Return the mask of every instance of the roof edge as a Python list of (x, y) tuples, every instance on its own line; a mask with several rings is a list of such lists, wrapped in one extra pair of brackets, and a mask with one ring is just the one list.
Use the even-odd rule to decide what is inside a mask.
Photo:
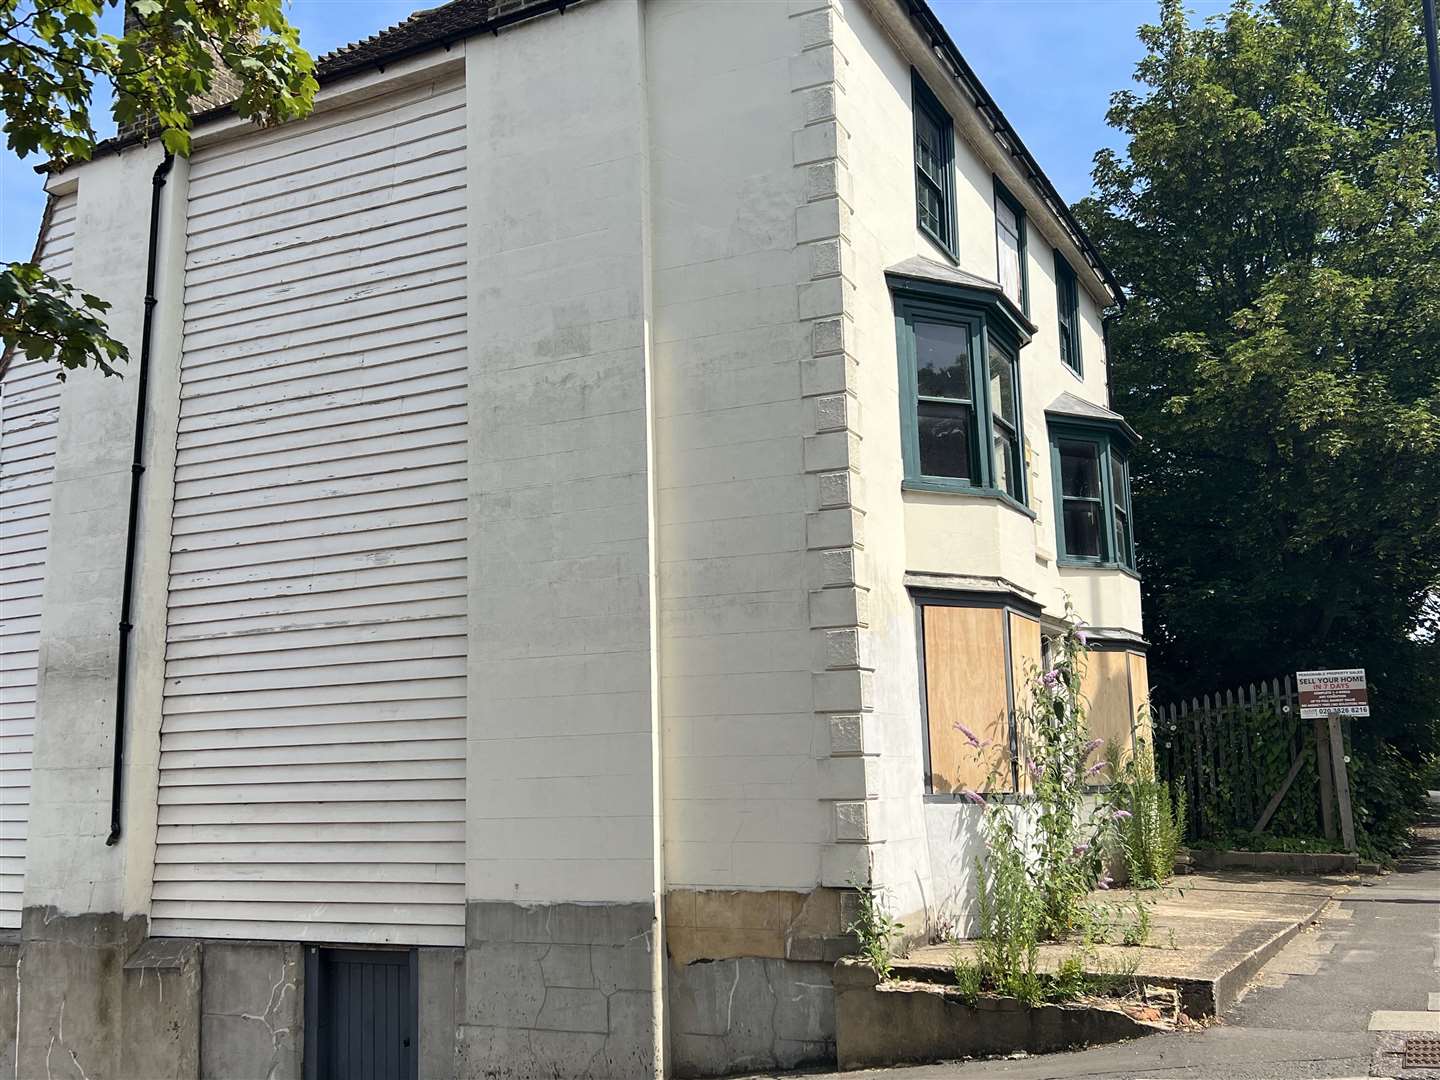
[[(415, 20), (424, 20), (467, 5), (468, 0), (453, 0), (446, 4), (416, 12), (403, 21), (359, 41), (345, 44), (316, 59), (315, 80), (322, 87), (374, 70), (383, 71), (386, 65), (439, 49), (446, 49), (463, 40), (484, 33), (496, 34), (510, 26), (552, 13), (564, 14), (567, 8), (579, 5), (587, 0), (531, 0), (517, 4), (513, 2), (498, 14), (492, 8), (483, 16), (431, 36), (385, 48), (384, 39), (412, 27)], [(138, 144), (149, 142), (154, 134), (151, 130), (136, 130), (102, 140), (93, 146), (90, 158), (59, 161), (52, 159), (35, 166), (34, 171), (41, 174), (56, 172), (91, 159), (102, 153), (118, 152)], [(191, 115), (191, 129), (235, 114), (233, 101)], [(358, 57), (350, 54), (364, 45), (371, 49)]]
[(926, 0), (897, 0), (930, 43), (954, 68), (953, 74), (974, 101), (975, 108), (989, 121), (994, 134), (1001, 137), (1002, 144), (1009, 142), (1011, 155), (1019, 160), (1030, 182), (1037, 188), (1042, 199), (1060, 221), (1118, 306), (1123, 309), (1127, 301), (1123, 288), (1091, 240), (1023, 140), (986, 89)]

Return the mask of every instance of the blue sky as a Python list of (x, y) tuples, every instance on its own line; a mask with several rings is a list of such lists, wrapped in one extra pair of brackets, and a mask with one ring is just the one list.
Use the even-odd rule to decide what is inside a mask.
[[(1103, 120), (1111, 92), (1127, 85), (1142, 50), (1134, 34), (1138, 25), (1155, 18), (1156, 0), (932, 0), (932, 5), (971, 64), (1066, 200), (1073, 201), (1089, 192), (1091, 159), (1098, 148), (1117, 142)], [(433, 5), (434, 0), (293, 0), (289, 14), (300, 30), (303, 43), (315, 56), (399, 21), (414, 9)], [(39, 159), (19, 160), (7, 152), (0, 152), (0, 261), (29, 259), (43, 202), (40, 181), (31, 168)], [(1194, 0), (1196, 14), (1209, 14), (1223, 7), (1218, 0)], [(110, 11), (110, 20), (118, 22), (118, 11)], [(98, 120), (107, 110), (95, 109)]]

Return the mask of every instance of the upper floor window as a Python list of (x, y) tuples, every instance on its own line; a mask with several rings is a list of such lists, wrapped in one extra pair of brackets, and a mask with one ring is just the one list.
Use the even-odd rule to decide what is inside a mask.
[(917, 221), (919, 227), (953, 258), (955, 251), (955, 208), (953, 170), (954, 144), (953, 124), (949, 115), (918, 75), (912, 75), (912, 97), (914, 132)]
[(1057, 512), (1057, 537), (1061, 562), (1135, 568), (1135, 555), (1132, 525), (1128, 453), (1133, 435), (1125, 425), (1097, 417), (1089, 421), (1071, 416), (1061, 421), (1051, 420), (1050, 437)]
[(1083, 372), (1080, 339), (1079, 293), (1077, 280), (1073, 270), (1060, 252), (1055, 251), (1058, 324), (1061, 361), (1078, 374)]
[(1029, 334), (997, 294), (929, 282), (892, 279), (897, 317), (897, 349), (901, 367), (903, 450), (907, 486), (929, 490), (956, 491), (1002, 496), (1023, 507), (1026, 499), (1019, 349)]
[(997, 261), (997, 278), (1005, 295), (1023, 311), (1029, 314), (1028, 273), (1026, 263), (1027, 228), (1023, 208), (997, 178), (995, 182), (994, 204), (996, 227)]
[(991, 411), (992, 476), (994, 487), (1020, 502), (1024, 502), (1022, 443), (1018, 363), (1015, 352), (1003, 340), (993, 339), (989, 343), (989, 400)]

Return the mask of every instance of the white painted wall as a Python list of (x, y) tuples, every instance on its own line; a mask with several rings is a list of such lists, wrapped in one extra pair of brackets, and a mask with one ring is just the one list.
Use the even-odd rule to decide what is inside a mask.
[[(38, 653), (50, 534), (51, 487), (54, 475), (56, 438), (62, 385), (57, 364), (29, 358), (17, 351), (0, 380), (0, 928), (19, 928), (21, 915), (27, 826), (29, 821), (32, 754), (38, 713)], [(39, 265), (61, 282), (70, 277), (77, 206), (75, 191), (57, 196), (49, 207), (39, 247)]]
[(460, 944), (463, 924), (467, 531), (465, 95), (460, 83), (427, 84), (197, 152), (189, 169), (185, 292), (152, 921), (155, 934)]
[(650, 397), (649, 151), (645, 110), (642, 9), (636, 0), (605, 0), (467, 42), (470, 303), (468, 309), (471, 550), (468, 671), (467, 894), (471, 899), (509, 901), (655, 901), (660, 885), (658, 719), (655, 688)]
[(647, 7), (647, 50), (654, 163), (655, 394), (666, 807), (666, 877), (671, 888), (737, 887), (810, 889), (816, 885), (829, 824), (819, 794), (812, 689), (813, 652), (806, 586), (806, 513), (812, 501), (804, 466), (805, 402), (801, 394), (801, 361), (810, 354), (809, 326), (798, 318), (797, 283), (809, 274), (808, 255), (796, 246), (795, 210), (805, 202), (804, 175), (793, 166), (791, 128), (800, 126), (790, 70), (799, 47), (786, 4), (697, 4), (686, 0), (653, 0)]
[[(901, 914), (940, 910), (963, 880), (976, 850), (978, 816), (960, 804), (923, 802), (923, 745), (914, 608), (904, 584), (906, 572), (1006, 579), (1058, 616), (1068, 591), (1087, 621), (1140, 631), (1138, 582), (1119, 572), (1057, 569), (1045, 407), (1064, 390), (1105, 405), (1106, 393), (1099, 305), (1104, 295), (1073, 250), (1070, 257), (1081, 281), (1083, 380), (1059, 361), (1052, 246), (1073, 247), (909, 23), (904, 5), (893, 0), (848, 0), (843, 5), (849, 62), (844, 117), (849, 133), (854, 206), (850, 224), (855, 257), (854, 324), (864, 422), (861, 456), (867, 503), (865, 558), (871, 576), (870, 615), (877, 739), (882, 740), (876, 795), (883, 846), (876, 850), (876, 879), (891, 888), (893, 905)], [(915, 226), (911, 96), (912, 64), (955, 118), (958, 248), (960, 269), (994, 280), (998, 274), (993, 205), (993, 177), (996, 173), (1027, 208), (1030, 314), (1039, 330), (1020, 355), (1029, 490), (1036, 520), (990, 499), (901, 491), (900, 404), (893, 307), (884, 269), (917, 255), (949, 262)]]
[[(802, 0), (765, 4), (605, 0), (472, 40), (398, 71), (328, 88), (313, 119), (263, 135), (220, 124), (201, 141), (188, 179), (185, 336), (176, 427), (174, 544), (147, 527), (141, 579), (169, 586), (163, 735), (139, 733), (133, 788), (154, 760), (160, 793), (131, 792), (141, 833), (147, 796), (158, 827), (153, 915), (161, 932), (456, 943), (462, 900), (651, 901), (662, 887), (805, 889), (869, 877), (891, 887), (901, 914), (933, 907), (949, 873), (934, 843), (958, 822), (954, 807), (924, 807), (915, 633), (906, 572), (1005, 576), (1056, 610), (1063, 587), (1094, 621), (1140, 629), (1134, 581), (1056, 572), (1043, 407), (1064, 389), (1104, 402), (1098, 310), (1087, 297), (1084, 383), (1058, 362), (1050, 242), (1065, 242), (1017, 178), (1005, 177), (1030, 207), (1029, 276), (1037, 339), (1021, 354), (1037, 522), (987, 500), (902, 494), (894, 324), (884, 267), (933, 250), (914, 225), (909, 58), (932, 67), (892, 0)], [(995, 276), (990, 170), (1011, 168), (981, 141), (957, 147), (963, 268)], [(94, 251), (143, 263), (143, 221), (113, 221), (144, 192), (157, 154), (83, 165), (105, 188)], [(108, 809), (108, 746), (84, 751), (87, 814)], [(55, 859), (47, 897), (77, 895), (90, 853)], [(66, 737), (104, 701), (68, 690)], [(464, 67), (464, 90), (433, 91), (423, 67)], [(107, 613), (59, 606), (56, 636)], [(313, 436), (337, 424), (356, 440), (342, 456)], [(392, 901), (366, 885), (375, 867), (406, 896)], [(931, 73), (930, 82), (975, 139), (958, 98)], [(148, 905), (149, 878), (126, 889), (133, 908)], [(159, 638), (148, 585), (141, 633)], [(315, 581), (336, 582), (339, 609), (318, 598)], [(124, 552), (112, 514), (104, 536)]]
[(71, 283), (112, 303), (106, 319), (111, 333), (129, 346), (133, 358), (124, 378), (106, 379), (91, 371), (73, 373), (63, 386), (57, 433), (46, 590), (40, 628), (39, 664), (41, 715), (36, 733), (24, 906), (54, 908), (63, 913), (120, 911), (131, 852), (125, 845), (106, 847), (110, 814), (118, 634), (138, 379), (134, 378), (142, 323), (151, 179), (164, 151), (156, 144), (119, 155), (106, 155), (49, 180), (52, 190), (79, 184)]

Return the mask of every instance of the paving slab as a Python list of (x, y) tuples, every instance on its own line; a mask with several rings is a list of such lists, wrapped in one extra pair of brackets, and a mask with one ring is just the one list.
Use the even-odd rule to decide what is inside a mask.
[(1399, 1032), (1410, 1032), (1430, 1034), (1440, 1034), (1440, 1012), (1424, 1011), (1378, 1010), (1372, 1013), (1368, 1027), (1372, 1031)]
[[(1147, 905), (1153, 929), (1145, 946), (1095, 945), (1085, 965), (1089, 974), (1102, 975), (1133, 971), (1137, 982), (1179, 989), (1185, 1010), (1193, 1016), (1222, 1015), (1251, 979), (1301, 928), (1312, 922), (1330, 901), (1349, 890), (1357, 879), (1347, 876), (1278, 877), (1254, 872), (1198, 872), (1161, 890), (1109, 890), (1092, 894), (1091, 903), (1117, 907), (1121, 918), (1133, 920), (1136, 901)], [(974, 955), (975, 942), (920, 947), (895, 965), (896, 978), (951, 983), (956, 958)], [(1054, 970), (1075, 951), (1075, 943), (1057, 943), (1040, 948), (1039, 963), (1042, 970)]]

